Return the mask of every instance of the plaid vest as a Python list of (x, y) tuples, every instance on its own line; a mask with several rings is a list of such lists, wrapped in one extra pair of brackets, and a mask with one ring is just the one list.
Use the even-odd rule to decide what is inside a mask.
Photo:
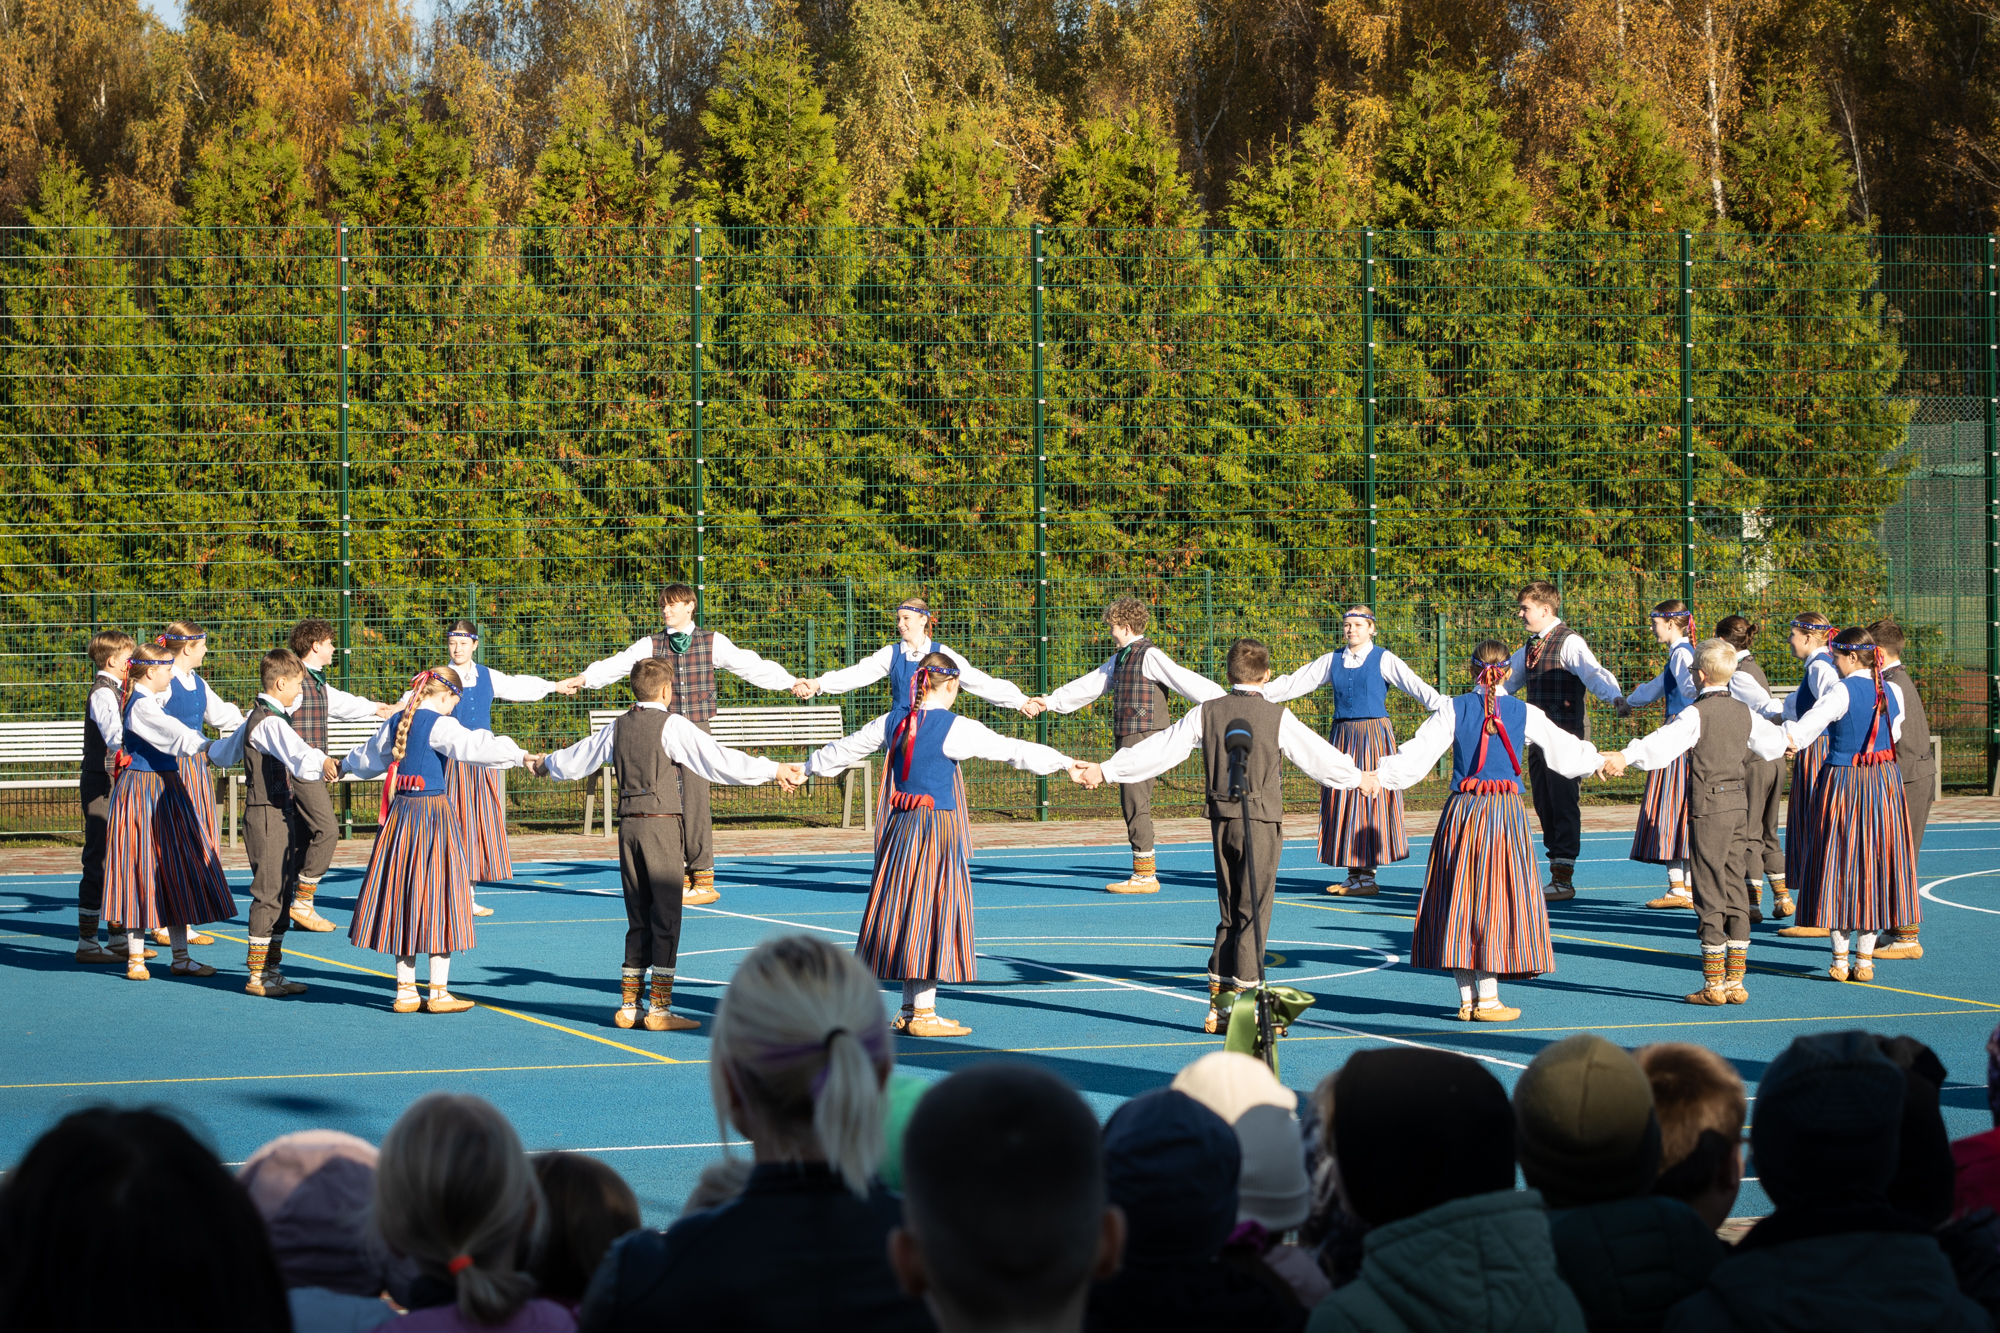
[(1543, 710), (1557, 726), (1573, 735), (1589, 739), (1589, 724), (1585, 703), (1586, 689), (1581, 679), (1561, 665), (1561, 650), (1564, 642), (1574, 632), (1564, 623), (1527, 649), (1524, 659), (1525, 672), (1524, 701)]
[(1139, 638), (1123, 649), (1113, 677), (1115, 738), (1150, 732), (1164, 726), (1167, 720), (1168, 698), (1164, 687), (1144, 676), (1143, 669), (1147, 655), (1155, 649), (1146, 638)]
[(280, 717), (260, 700), (243, 723), (246, 742), (243, 749), (243, 767), (246, 774), (246, 806), (250, 808), (269, 807), (288, 808), (291, 800), (290, 775), (284, 764), (277, 758), (258, 750), (248, 742), (255, 729), (267, 718)]
[(673, 698), (667, 710), (697, 723), (707, 722), (715, 715), (717, 704), (716, 680), (713, 657), (713, 631), (696, 627), (691, 632), (691, 641), (685, 653), (674, 653), (665, 630), (652, 635), (653, 657), (670, 661), (674, 674)]
[(308, 669), (304, 675), (299, 707), (290, 719), (291, 726), (310, 747), (326, 752), (328, 744), (328, 700), (325, 688)]

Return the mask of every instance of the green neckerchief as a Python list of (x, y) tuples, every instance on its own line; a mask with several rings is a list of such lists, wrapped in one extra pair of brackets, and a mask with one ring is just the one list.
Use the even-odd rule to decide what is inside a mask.
[(303, 666), (306, 673), (324, 690), (327, 686), (324, 668), (315, 668), (308, 666)]
[(666, 637), (673, 652), (677, 654), (683, 654), (688, 651), (692, 641), (692, 630), (687, 631), (668, 631)]

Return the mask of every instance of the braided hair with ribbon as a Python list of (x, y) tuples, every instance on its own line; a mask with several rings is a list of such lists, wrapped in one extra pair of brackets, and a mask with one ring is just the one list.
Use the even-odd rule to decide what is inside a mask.
[(1874, 686), (1873, 714), (1868, 738), (1853, 762), (1857, 765), (1875, 765), (1894, 761), (1893, 745), (1877, 750), (1876, 745), (1886, 713), (1886, 687), (1883, 677), (1884, 663), (1881, 649), (1867, 629), (1851, 627), (1842, 630), (1828, 645), (1833, 652), (1852, 657), (1867, 653)]
[(426, 669), (412, 679), (403, 710), (396, 723), (396, 729), (391, 751), (392, 759), (383, 779), (380, 816), (386, 819), (392, 801), (400, 786), (399, 767), (407, 752), (407, 739), (416, 710), (425, 700), (449, 694), (455, 697), (461, 693), (462, 683), (456, 671), (448, 666)]
[[(152, 644), (142, 644), (135, 647), (127, 663), (123, 680), (119, 688), (118, 703), (121, 718), (129, 702), (134, 686), (156, 668), (171, 667), (174, 659), (171, 652)], [(127, 750), (121, 745), (113, 762), (113, 775), (121, 773), (130, 765), (131, 757)]]
[(1500, 641), (1490, 639), (1481, 642), (1474, 650), (1470, 664), (1475, 684), (1483, 690), (1483, 713), (1478, 751), (1465, 779), (1460, 782), (1460, 790), (1469, 793), (1486, 793), (1519, 790), (1518, 781), (1482, 780), (1477, 775), (1484, 770), (1490, 738), (1498, 736), (1507, 753), (1517, 779), (1521, 771), (1521, 765), (1497, 709), (1498, 695), (1509, 674), (1507, 650)]
[(949, 656), (941, 652), (930, 652), (922, 658), (912, 678), (907, 710), (899, 722), (888, 747), (889, 761), (893, 769), (900, 753), (900, 769), (896, 774), (898, 781), (906, 781), (909, 776), (915, 743), (921, 726), (923, 699), (936, 684), (959, 677), (960, 669)]

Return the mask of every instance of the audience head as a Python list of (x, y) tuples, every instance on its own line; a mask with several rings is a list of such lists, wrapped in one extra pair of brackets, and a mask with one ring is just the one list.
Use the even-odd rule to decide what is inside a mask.
[(754, 1164), (749, 1158), (727, 1157), (709, 1162), (699, 1174), (696, 1184), (684, 1202), (681, 1211), (682, 1216), (720, 1206), (733, 1200), (741, 1194), (748, 1183)]
[(1113, 1113), (1103, 1131), (1104, 1175), (1109, 1200), (1124, 1210), (1128, 1226), (1127, 1259), (1134, 1265), (1206, 1260), (1219, 1252), (1236, 1225), (1241, 1157), (1235, 1134), (1222, 1118), (1183, 1093), (1164, 1088), (1135, 1097)]
[(1461, 1198), (1514, 1188), (1515, 1135), (1513, 1110), (1500, 1083), (1476, 1061), (1455, 1053), (1415, 1048), (1390, 1048), (1358, 1052), (1347, 1060), (1334, 1083), (1332, 1140), (1347, 1212), (1376, 1229)]
[(1707, 1048), (1687, 1043), (1658, 1043), (1641, 1047), (1633, 1054), (1650, 1083), (1661, 1134), (1660, 1172), (1652, 1188), (1655, 1193), (1689, 1203), (1711, 1226), (1718, 1227), (1727, 1219), (1739, 1191), (1742, 1174), (1741, 1143), (1748, 1101), (1742, 1078), (1728, 1061)]
[(1107, 1202), (1099, 1128), (1095, 1116), (1071, 1087), (1046, 1070), (1024, 1063), (997, 1061), (968, 1068), (931, 1087), (917, 1104), (904, 1137), (905, 1225), (891, 1235), (891, 1260), (906, 1291), (928, 1299), (946, 1329), (1044, 1327), (1081, 1312), (1092, 1279), (1116, 1273), (1123, 1246), (1124, 1216)]
[(856, 1194), (866, 1196), (882, 1153), (884, 1085), (893, 1063), (880, 991), (873, 976), (849, 952), (820, 937), (801, 934), (768, 939), (745, 957), (718, 1009), (711, 1048), (710, 1082), (718, 1118), (739, 1128), (758, 1145), (760, 1158), (826, 1163)]
[(1647, 1077), (1631, 1054), (1595, 1034), (1580, 1033), (1544, 1048), (1522, 1075), (1513, 1094), (1518, 1159), (1527, 1185), (1540, 1191), (1551, 1208), (1568, 1208), (1622, 1199), (1651, 1192), (1661, 1154), (1661, 1134)]
[(237, 1179), (263, 1219), (286, 1287), (315, 1287), (358, 1296), (378, 1296), (389, 1284), (385, 1252), (371, 1226), (369, 1212), (374, 1193), (378, 1154), (374, 1145), (347, 1133), (321, 1129), (287, 1134), (259, 1148), (238, 1172)]
[(530, 1161), (546, 1207), (546, 1230), (531, 1270), (541, 1295), (573, 1307), (580, 1303), (591, 1278), (614, 1241), (641, 1226), (640, 1209), (634, 1192), (618, 1173), (604, 1162), (580, 1153), (555, 1152), (538, 1155)]
[(1761, 1083), (1750, 1134), (1759, 1182), (1779, 1209), (1882, 1200), (1895, 1173), (1906, 1077), (1865, 1031), (1847, 1031), (1798, 1037), (1770, 1063)]
[[(180, 1123), (156, 1111), (95, 1108), (69, 1114), (37, 1141), (0, 1187), (0, 1328), (53, 1333), (135, 1327), (181, 1333), (284, 1333), (292, 1327), (285, 1286), (257, 1210), (216, 1158)], [(123, 1255), (166, 1281), (154, 1285), (123, 1269)]]
[(1891, 1038), (1877, 1036), (1875, 1040), (1881, 1051), (1904, 1074), (1904, 1093), (1895, 1172), (1887, 1191), (1890, 1205), (1936, 1229), (1952, 1216), (1956, 1181), (1956, 1169), (1949, 1136), (1942, 1115), (1939, 1096), (1948, 1073), (1934, 1051), (1908, 1035)]
[(495, 1107), (476, 1096), (433, 1092), (409, 1106), (382, 1142), (375, 1188), (375, 1219), (381, 1235), (392, 1249), (415, 1262), (426, 1277), (455, 1287), (460, 1316), (477, 1325), (496, 1325), (508, 1321), (534, 1293), (534, 1279), (519, 1269), (520, 1259), (537, 1244), (545, 1215), (535, 1178), (513, 1127)]
[(1296, 1112), (1297, 1094), (1281, 1085), (1266, 1063), (1239, 1052), (1220, 1051), (1208, 1054), (1181, 1070), (1171, 1085), (1222, 1117), (1235, 1131), (1242, 1160), (1239, 1187), (1238, 1221), (1255, 1221), (1270, 1232), (1281, 1234), (1302, 1225), (1311, 1210), (1311, 1189)]

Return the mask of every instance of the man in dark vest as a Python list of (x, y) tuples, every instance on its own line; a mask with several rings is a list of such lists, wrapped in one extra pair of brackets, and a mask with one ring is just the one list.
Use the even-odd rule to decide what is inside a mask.
[[(802, 764), (781, 764), (720, 745), (674, 707), (674, 664), (656, 656), (641, 656), (629, 676), (636, 705), (592, 737), (546, 757), (535, 772), (557, 780), (587, 779), (612, 762), (617, 774), (620, 871), (628, 921), (621, 981), (621, 1002), (613, 1017), (616, 1026), (628, 1029), (641, 1022), (647, 1031), (680, 1031), (699, 1027), (699, 1022), (670, 1011), (684, 906), (686, 791), (680, 773), (697, 773), (705, 794), (709, 783), (755, 786), (775, 779), (789, 792), (803, 780)], [(652, 972), (648, 1005), (642, 1019), (638, 1002), (648, 969)]]
[(128, 665), (136, 645), (130, 634), (107, 629), (94, 635), (87, 650), (97, 669), (86, 698), (79, 786), (84, 830), (79, 888), (76, 960), (82, 963), (123, 963), (127, 958), (125, 934), (118, 923), (111, 923), (110, 950), (98, 945), (97, 934), (104, 891), (109, 839), (108, 818), (118, 758), (123, 743), (122, 708)]
[[(662, 589), (663, 632), (636, 640), (619, 654), (596, 662), (557, 686), (597, 690), (627, 677), (638, 661), (647, 657), (669, 665), (673, 687), (668, 709), (707, 732), (718, 706), (717, 671), (726, 671), (769, 691), (789, 691), (798, 680), (787, 669), (737, 645), (717, 631), (695, 626), (697, 592), (685, 583), (673, 583)], [(688, 880), (683, 896), (684, 905), (695, 906), (716, 902), (711, 804), (707, 781), (695, 769), (679, 768), (681, 822)]]
[[(329, 745), (328, 720), (367, 721), (389, 718), (396, 708), (336, 689), (327, 682), (326, 671), (335, 658), (335, 627), (325, 619), (307, 618), (294, 627), (288, 641), (291, 652), (299, 658), (304, 672), (301, 697), (289, 724), (307, 746), (325, 752)], [(289, 909), (290, 924), (310, 932), (334, 931), (336, 924), (317, 912), (315, 902), (317, 887), (330, 866), (337, 847), (339, 831), (328, 781), (293, 783), (290, 817), (293, 821), (293, 873), (297, 879)]]
[[(1282, 842), (1283, 795), (1281, 755), (1325, 787), (1379, 791), (1375, 774), (1361, 772), (1351, 759), (1301, 722), (1287, 708), (1264, 699), (1261, 689), (1271, 678), (1269, 649), (1261, 641), (1236, 639), (1226, 660), (1231, 693), (1195, 706), (1176, 723), (1135, 746), (1122, 749), (1100, 765), (1079, 763), (1074, 774), (1089, 787), (1106, 780), (1122, 783), (1148, 781), (1184, 762), (1199, 744), (1203, 755), (1220, 919), (1209, 967), (1210, 1006), (1203, 1031), (1224, 1032), (1238, 992), (1258, 987), (1264, 978), (1260, 944), (1267, 940)], [(1248, 742), (1240, 760), (1241, 794), (1232, 788), (1232, 736)]]
[(1748, 812), (1748, 763), (1751, 756), (1767, 761), (1782, 755), (1788, 745), (1785, 734), (1730, 694), (1729, 685), (1737, 667), (1738, 651), (1724, 639), (1704, 640), (1696, 649), (1694, 668), (1701, 691), (1694, 703), (1654, 732), (1636, 739), (1606, 761), (1601, 775), (1619, 777), (1628, 765), (1648, 771), (1668, 766), (1683, 753), (1688, 757), (1687, 785), (1690, 881), (1702, 953), (1704, 986), (1686, 997), (1690, 1003), (1714, 1006), (1745, 1002), (1751, 902), (1745, 866), (1748, 845), (1741, 835)]
[[(1531, 636), (1528, 643), (1512, 655), (1506, 690), (1543, 710), (1558, 727), (1586, 740), (1590, 734), (1585, 692), (1612, 706), (1622, 705), (1623, 697), (1616, 677), (1599, 663), (1582, 636), (1561, 621), (1559, 592), (1550, 583), (1538, 581), (1525, 585), (1517, 596), (1517, 612)], [(1581, 844), (1580, 779), (1564, 778), (1547, 767), (1539, 747), (1529, 745), (1526, 760), (1534, 809), (1540, 822), (1551, 877), (1544, 894), (1550, 902), (1574, 898), (1573, 874)]]
[[(1107, 606), (1103, 616), (1117, 651), (1095, 670), (1029, 702), (1020, 710), (1031, 719), (1046, 709), (1061, 715), (1077, 712), (1109, 691), (1114, 699), (1113, 736), (1117, 749), (1128, 749), (1168, 726), (1168, 690), (1196, 704), (1224, 696), (1221, 686), (1182, 667), (1145, 637), (1149, 608), (1135, 597), (1120, 597)], [(1129, 878), (1106, 885), (1107, 891), (1116, 894), (1158, 893), (1152, 810), (1153, 780), (1120, 784), (1120, 800), (1134, 862)]]
[[(1907, 641), (1903, 630), (1894, 621), (1882, 620), (1867, 627), (1883, 659), (1882, 680), (1899, 686), (1904, 710), (1894, 754), (1904, 783), (1914, 861), (1920, 853), (1935, 790), (1937, 758), (1927, 717), (1913, 679), (1900, 661)], [(1895, 928), (1888, 947), (1876, 947), (1874, 959), (1917, 959), (1924, 956), (1917, 925)]]

